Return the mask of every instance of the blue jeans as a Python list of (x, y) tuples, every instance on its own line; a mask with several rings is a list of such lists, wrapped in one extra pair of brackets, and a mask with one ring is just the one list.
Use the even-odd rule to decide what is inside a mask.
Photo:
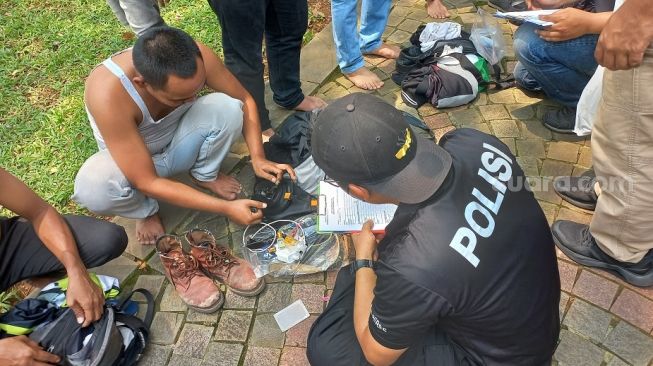
[[(210, 181), (217, 178), (221, 163), (227, 155), (233, 142), (241, 135), (243, 117), (242, 102), (221, 93), (212, 93), (199, 98), (181, 118), (171, 142), (165, 150), (152, 156), (152, 161), (158, 176), (171, 177), (179, 174), (188, 173), (198, 181)], [(159, 206), (157, 201), (134, 188), (124, 175), (111, 156), (108, 150), (101, 150), (87, 159), (80, 169), (76, 177), (72, 199), (80, 205), (97, 214), (109, 216), (115, 215), (135, 219), (146, 218), (158, 212)]]
[(585, 35), (571, 40), (559, 42), (551, 42), (543, 40), (535, 33), (536, 27), (530, 24), (524, 24), (519, 27), (514, 36), (514, 50), (519, 62), (515, 67), (514, 74), (517, 83), (520, 87), (530, 90), (541, 90), (550, 98), (565, 106), (576, 107), (581, 94), (597, 67), (597, 63), (593, 55), (599, 35)]
[(336, 53), (338, 64), (342, 72), (346, 74), (352, 73), (364, 66), (363, 54), (374, 50), (380, 47), (382, 43), (381, 38), (386, 26), (392, 0), (362, 0), (360, 33), (357, 29), (357, 0), (331, 0), (333, 32), (336, 48)]

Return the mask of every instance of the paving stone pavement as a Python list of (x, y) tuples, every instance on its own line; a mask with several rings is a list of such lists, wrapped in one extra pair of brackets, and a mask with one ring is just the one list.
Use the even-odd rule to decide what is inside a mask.
[[(164, 277), (160, 261), (151, 246), (142, 246), (133, 239), (133, 221), (118, 219), (129, 231), (130, 244), (125, 254), (96, 271), (118, 277), (127, 288), (137, 286), (149, 288), (157, 298), (157, 311), (152, 328), (152, 342), (141, 365), (216, 365), (223, 366), (254, 365), (258, 366), (309, 365), (305, 355), (306, 339), (310, 327), (325, 306), (323, 296), (328, 295), (335, 281), (336, 272), (281, 279), (268, 278), (268, 288), (256, 298), (244, 298), (227, 291), (224, 308), (212, 315), (201, 314), (188, 310)], [(384, 87), (374, 93), (400, 109), (422, 118), (438, 138), (450, 130), (461, 127), (471, 127), (494, 134), (511, 148), (526, 173), (549, 222), (559, 219), (569, 219), (588, 223), (592, 214), (562, 202), (552, 190), (550, 177), (558, 175), (580, 175), (591, 166), (590, 139), (551, 133), (537, 119), (555, 104), (536, 96), (528, 95), (517, 89), (484, 92), (471, 104), (442, 111), (426, 105), (415, 111), (402, 103), (399, 89), (389, 78), (394, 68), (394, 61), (366, 57), (366, 65), (386, 82)], [(558, 250), (558, 259), (562, 289), (560, 305), (562, 330), (553, 365), (650, 365), (653, 358), (653, 288), (635, 288), (605, 272), (578, 266)], [(331, 100), (359, 90), (336, 70), (333, 42), (329, 25), (306, 47), (302, 56), (302, 81), (306, 92)], [(161, 210), (168, 231), (179, 234), (191, 227), (202, 227), (210, 230), (238, 254), (243, 228), (215, 215), (184, 210), (163, 204)], [(388, 41), (403, 44), (418, 25), (429, 21), (423, 0), (400, 0), (395, 2), (384, 36)], [(285, 333), (279, 331), (271, 314), (301, 298), (311, 314), (310, 318)], [(223, 170), (233, 174), (245, 185), (245, 192), (251, 193), (254, 173), (244, 157), (246, 150), (242, 145), (236, 147), (223, 166)], [(445, 0), (454, 20), (463, 23), (465, 29), (470, 30), (476, 9), (469, 0)], [(514, 65), (511, 36), (516, 27), (503, 22), (502, 27), (509, 50), (503, 69), (511, 70)], [(277, 124), (288, 112), (272, 107), (272, 116)]]

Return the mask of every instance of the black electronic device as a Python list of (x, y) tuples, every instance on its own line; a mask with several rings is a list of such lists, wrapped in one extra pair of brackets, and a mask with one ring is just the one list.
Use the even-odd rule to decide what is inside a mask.
[(263, 209), (264, 218), (269, 221), (284, 219), (291, 219), (317, 211), (317, 203), (315, 198), (302, 189), (285, 174), (281, 181), (277, 184), (262, 178), (257, 178), (254, 187), (254, 192), (251, 199), (265, 203), (267, 207)]

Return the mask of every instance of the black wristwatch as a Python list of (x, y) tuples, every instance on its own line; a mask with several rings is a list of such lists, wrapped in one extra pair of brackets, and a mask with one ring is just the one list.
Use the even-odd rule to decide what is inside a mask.
[(355, 261), (351, 263), (351, 272), (354, 273), (359, 269), (367, 267), (368, 268), (374, 269), (375, 267), (375, 261), (368, 259), (362, 259), (360, 260), (355, 260)]

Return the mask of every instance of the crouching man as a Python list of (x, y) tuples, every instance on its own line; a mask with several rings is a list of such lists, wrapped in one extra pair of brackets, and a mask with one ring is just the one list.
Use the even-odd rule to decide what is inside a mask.
[[(79, 323), (84, 327), (101, 318), (105, 301), (103, 292), (91, 279), (86, 269), (99, 266), (119, 256), (127, 246), (127, 236), (123, 228), (112, 223), (89, 217), (68, 215), (63, 217), (51, 206), (10, 173), (0, 167), (0, 206), (10, 210), (18, 215), (10, 218), (0, 217), (0, 292), (6, 291), (9, 287), (22, 280), (40, 276), (66, 274), (69, 280), (66, 296), (67, 304), (73, 309)], [(0, 339), (0, 365), (38, 365), (55, 364), (60, 361), (58, 357), (43, 350), (34, 342), (23, 336)]]
[(552, 237), (546, 219), (533, 194), (525, 186), (524, 174), (507, 147), (496, 138), (473, 129), (462, 129), (447, 133), (437, 145), (416, 135), (396, 109), (377, 98), (366, 94), (351, 94), (331, 104), (318, 117), (312, 136), (312, 152), (316, 163), (351, 195), (371, 203), (394, 203), (400, 205), (381, 242), (376, 241), (369, 221), (354, 238), (356, 262), (340, 270), (329, 305), (312, 327), (308, 341), (308, 359), (313, 366), (360, 365), (549, 365), (558, 339), (560, 283)]
[[(289, 166), (268, 161), (264, 155), (257, 107), (252, 98), (212, 51), (179, 29), (158, 26), (149, 30), (139, 37), (133, 49), (128, 49), (110, 57), (92, 71), (86, 82), (85, 97), (86, 109), (99, 150), (84, 163), (76, 177), (73, 199), (82, 206), (96, 213), (137, 219), (137, 237), (141, 243), (151, 244), (165, 232), (158, 214), (158, 200), (164, 200), (178, 206), (225, 215), (238, 224), (250, 224), (261, 220), (262, 212), (251, 208), (262, 208), (264, 203), (248, 200), (234, 200), (242, 187), (234, 178), (219, 173), (219, 168), (234, 141), (242, 132), (250, 152), (255, 173), (274, 182), (286, 171), (294, 178), (294, 173)], [(190, 174), (196, 186), (210, 190), (220, 198), (203, 193), (196, 188), (167, 178), (181, 173)], [(202, 96), (198, 95), (206, 86), (216, 92)]]

